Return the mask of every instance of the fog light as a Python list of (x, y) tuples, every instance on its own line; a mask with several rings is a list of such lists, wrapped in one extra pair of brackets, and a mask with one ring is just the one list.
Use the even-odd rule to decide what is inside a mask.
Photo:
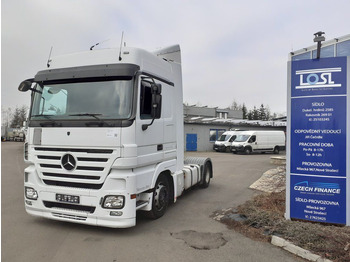
[(121, 211), (111, 211), (110, 214), (110, 216), (122, 216), (123, 214), (123, 212)]
[(116, 195), (112, 195), (110, 196), (106, 196), (103, 202), (103, 208), (114, 209), (120, 209), (124, 207), (124, 196)]
[(38, 198), (38, 194), (36, 190), (30, 187), (25, 187), (25, 194), (26, 198), (34, 200), (37, 200)]
[(32, 205), (32, 201), (26, 200), (25, 199), (26, 204), (31, 206)]

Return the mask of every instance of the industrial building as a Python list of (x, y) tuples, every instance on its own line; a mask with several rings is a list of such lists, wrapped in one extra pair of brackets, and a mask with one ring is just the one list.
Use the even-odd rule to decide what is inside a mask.
[(271, 121), (249, 120), (243, 119), (243, 114), (242, 110), (224, 109), (197, 106), (192, 106), (184, 105), (184, 131), (185, 151), (212, 151), (214, 143), (220, 135), (226, 131), (231, 130), (281, 130), (286, 131), (286, 118), (283, 118)]

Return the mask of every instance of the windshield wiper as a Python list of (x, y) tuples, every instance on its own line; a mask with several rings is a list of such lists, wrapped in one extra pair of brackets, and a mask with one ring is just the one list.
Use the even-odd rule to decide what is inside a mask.
[(89, 116), (94, 118), (99, 121), (101, 121), (99, 122), (109, 127), (110, 127), (112, 126), (100, 118), (96, 116), (98, 116), (103, 115), (99, 113), (81, 113), (79, 114), (71, 114), (68, 116)]
[(33, 115), (30, 117), (39, 117), (41, 116), (45, 118), (51, 122), (47, 123), (40, 123), (40, 127), (41, 126), (43, 127), (49, 125), (47, 124), (51, 124), (53, 126), (62, 126), (62, 124), (58, 124), (55, 120), (50, 117), (52, 115), (39, 114), (35, 114), (37, 115)]

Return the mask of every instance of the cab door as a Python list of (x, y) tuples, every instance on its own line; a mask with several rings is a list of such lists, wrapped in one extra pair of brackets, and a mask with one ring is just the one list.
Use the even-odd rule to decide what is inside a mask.
[(154, 90), (152, 90), (155, 84), (159, 84), (152, 78), (144, 76), (139, 76), (138, 87), (136, 122), (136, 138), (138, 161), (138, 165), (150, 164), (158, 162), (162, 159), (162, 147), (164, 139), (164, 134), (163, 123), (164, 121), (161, 116), (162, 104), (162, 92), (159, 91), (160, 100), (156, 110), (153, 106), (154, 94)]

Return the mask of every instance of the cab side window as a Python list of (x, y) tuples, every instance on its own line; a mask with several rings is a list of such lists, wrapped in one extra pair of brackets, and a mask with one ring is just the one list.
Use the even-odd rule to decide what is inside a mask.
[(229, 140), (229, 142), (233, 142), (236, 138), (236, 135), (233, 135)]
[(256, 142), (256, 136), (254, 135), (250, 137), (252, 138), (249, 139), (249, 143), (253, 143)]
[(161, 115), (161, 95), (158, 95), (158, 99), (159, 100), (155, 101), (155, 94), (152, 94), (152, 83), (144, 80), (142, 82), (141, 80), (140, 93), (140, 118), (143, 119), (151, 119), (153, 118), (152, 113), (152, 102), (157, 102), (159, 106), (158, 107), (155, 111), (155, 119), (159, 119)]
[(141, 84), (140, 103), (140, 118), (143, 119), (152, 119), (151, 113), (152, 105), (152, 100), (151, 85), (148, 83), (144, 81), (142, 81)]

